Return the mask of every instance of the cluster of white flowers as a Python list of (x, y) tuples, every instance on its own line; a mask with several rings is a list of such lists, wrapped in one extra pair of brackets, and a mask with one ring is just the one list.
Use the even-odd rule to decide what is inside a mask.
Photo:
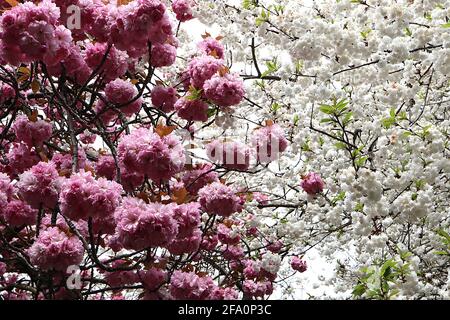
[[(339, 0), (300, 1), (278, 0), (243, 1), (221, 0), (215, 1), (199, 0), (195, 10), (201, 22), (218, 30), (231, 56), (227, 63), (245, 79), (247, 101), (231, 113), (217, 119), (222, 130), (212, 129), (206, 133), (212, 137), (223, 135), (247, 137), (255, 125), (271, 120), (283, 127), (291, 145), (278, 162), (242, 181), (238, 173), (234, 173), (236, 183), (267, 194), (279, 207), (260, 207), (253, 201), (242, 214), (252, 213), (252, 223), (269, 236), (274, 233), (302, 254), (316, 249), (330, 261), (337, 261), (340, 254), (352, 252), (351, 262), (344, 265), (333, 280), (334, 294), (327, 291), (328, 296), (351, 295), (362, 266), (377, 266), (392, 258), (405, 275), (392, 281), (390, 298), (448, 297), (449, 287), (450, 248), (443, 241), (443, 232), (450, 233), (449, 191), (450, 59), (450, 7), (446, 1)], [(308, 196), (300, 187), (301, 177), (310, 172), (318, 172), (325, 182), (325, 192), (315, 197)], [(263, 269), (279, 264), (275, 254), (264, 258)], [(248, 126), (229, 127), (225, 124), (234, 118), (247, 120)], [(400, 256), (403, 251), (408, 251), (410, 267), (402, 269)], [(337, 110), (341, 101), (346, 105)]]

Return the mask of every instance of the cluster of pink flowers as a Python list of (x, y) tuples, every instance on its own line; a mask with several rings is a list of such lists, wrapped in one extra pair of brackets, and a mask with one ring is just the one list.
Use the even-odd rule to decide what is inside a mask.
[[(108, 101), (111, 103), (119, 105), (129, 103), (138, 93), (137, 89), (129, 82), (121, 79), (117, 79), (105, 85), (105, 95)], [(122, 112), (127, 113), (126, 110)]]
[(174, 0), (172, 3), (172, 8), (174, 12), (176, 15), (176, 19), (177, 19), (182, 22), (184, 22), (193, 19), (193, 15), (192, 10), (191, 8), (193, 4), (193, 0)]
[(106, 178), (106, 179), (110, 180), (114, 180), (116, 176), (116, 166), (113, 155), (101, 155), (95, 164), (95, 171), (97, 176)]
[(3, 210), (3, 217), (6, 222), (11, 226), (32, 225), (36, 223), (37, 219), (37, 215), (38, 211), (30, 206), (26, 203), (20, 200), (13, 200), (8, 202), (5, 208), (0, 211), (0, 217)]
[[(238, 299), (238, 292), (234, 289), (243, 281), (244, 296), (261, 297), (271, 293), (276, 271), (265, 254), (280, 251), (283, 244), (259, 248), (256, 257), (244, 245), (245, 240), (261, 236), (256, 226), (248, 227), (245, 220), (231, 216), (242, 211), (251, 191), (244, 188), (236, 189), (226, 184), (224, 176), (220, 179), (216, 168), (243, 171), (249, 170), (253, 150), (244, 143), (213, 140), (205, 149), (213, 163), (188, 165), (181, 138), (171, 130), (185, 126), (192, 138), (197, 135), (195, 121), (207, 122), (212, 114), (225, 111), (241, 102), (245, 93), (243, 80), (225, 66), (225, 49), (218, 38), (206, 37), (197, 45), (198, 55), (192, 57), (182, 73), (182, 82), (175, 84), (169, 79), (176, 74), (170, 69), (155, 70), (175, 64), (179, 46), (166, 5), (160, 0), (138, 0), (116, 3), (100, 0), (40, 0), (15, 3), (0, 16), (0, 61), (5, 75), (15, 74), (19, 85), (0, 82), (0, 104), (9, 104), (2, 110), (5, 123), (2, 127), (0, 173), (0, 231), (12, 245), (0, 249), (0, 275), (0, 287), (7, 288), (1, 298), (16, 299), (31, 297), (13, 285), (29, 278), (11, 262), (19, 252), (36, 268), (30, 287), (45, 281), (37, 298), (75, 299), (87, 295), (95, 299), (103, 299), (103, 294), (92, 296), (86, 290), (90, 281), (100, 288), (112, 289), (112, 299), (125, 299), (124, 286), (141, 284), (143, 299)], [(288, 146), (281, 127), (271, 125), (255, 131), (253, 142), (258, 152), (268, 143), (268, 155), (282, 153)], [(72, 265), (82, 265), (83, 289), (74, 291), (61, 287), (67, 279), (66, 269)], [(192, 19), (195, 0), (174, 0), (169, 2), (178, 20), (182, 22)], [(206, 256), (219, 263), (230, 276), (218, 285)], [(71, 29), (70, 6), (81, 12), (81, 25)], [(267, 196), (254, 192), (254, 198), (261, 204), (269, 203)], [(153, 108), (148, 108), (144, 98), (149, 96), (149, 89)], [(292, 259), (293, 269), (300, 270), (300, 264)], [(17, 96), (15, 106), (9, 102)], [(15, 111), (5, 118), (13, 106)], [(105, 149), (97, 148), (102, 141)], [(141, 71), (147, 63), (149, 70)]]
[[(0, 84), (0, 104), (2, 104), (11, 99), (15, 96), (15, 92), (14, 88), (7, 84)], [(1, 55), (0, 58), (1, 60)]]
[(154, 291), (158, 289), (166, 280), (167, 276), (166, 272), (156, 268), (151, 268), (149, 269), (144, 271), (140, 271), (138, 272), (138, 276), (141, 282), (144, 286), (146, 290), (150, 291)]
[(49, 227), (44, 230), (42, 230), (38, 237), (31, 247), (28, 250), (31, 263), (44, 270), (49, 270), (66, 271), (67, 267), (71, 265), (79, 265), (83, 259), (84, 249), (81, 241), (74, 235), (70, 235), (57, 227)]
[(199, 50), (203, 53), (207, 55), (215, 57), (218, 59), (223, 59), (224, 57), (224, 48), (222, 44), (217, 40), (211, 37), (206, 37), (203, 41), (199, 42), (198, 47)]
[[(55, 166), (59, 173), (63, 175), (68, 175), (72, 172), (72, 168), (73, 156), (71, 153), (55, 153), (52, 158), (51, 161)], [(86, 153), (82, 148), (78, 148), (77, 161), (77, 169), (84, 169), (87, 163)]]
[(281, 241), (278, 240), (271, 243), (267, 246), (267, 249), (273, 253), (278, 253), (282, 249), (284, 245)]
[(125, 191), (129, 192), (135, 189), (143, 184), (145, 180), (145, 176), (142, 173), (134, 171), (131, 170), (122, 164), (119, 164), (120, 174), (121, 183)]
[(124, 75), (128, 68), (128, 56), (126, 52), (118, 50), (115, 46), (110, 46), (105, 43), (94, 43), (96, 44), (89, 43), (84, 53), (86, 62), (89, 67), (94, 70), (99, 68), (99, 72), (104, 78), (104, 82), (109, 82), (114, 80)]
[[(102, 155), (95, 164), (95, 171), (97, 176), (105, 178), (109, 180), (115, 180), (117, 175), (117, 170), (115, 161), (113, 155)], [(129, 192), (133, 190), (144, 182), (144, 175), (136, 172), (131, 171), (125, 167), (119, 163), (120, 179), (122, 186), (125, 191)]]
[(233, 230), (224, 224), (219, 224), (217, 228), (218, 239), (219, 239), (221, 243), (229, 245), (235, 245), (239, 243), (241, 239), (240, 235), (238, 233), (231, 231)]
[(227, 287), (223, 288), (216, 285), (212, 279), (208, 276), (202, 277), (193, 272), (185, 272), (177, 270), (172, 275), (170, 281), (170, 285), (169, 287), (172, 298), (186, 300), (234, 300), (238, 298), (238, 292), (232, 288)]
[(62, 183), (60, 195), (59, 199), (61, 212), (71, 219), (75, 220), (86, 219), (89, 217), (112, 217), (116, 208), (119, 204), (121, 198), (122, 188), (118, 183), (101, 178), (97, 180), (93, 177), (91, 172), (86, 172), (82, 171), (72, 175)]
[(179, 255), (187, 253), (192, 253), (197, 252), (200, 246), (202, 239), (202, 233), (199, 229), (195, 229), (191, 234), (181, 238), (178, 237), (171, 242), (167, 247), (170, 253), (175, 255)]
[[(127, 116), (130, 116), (140, 111), (143, 101), (142, 97), (138, 97), (138, 92), (137, 88), (133, 86), (130, 82), (119, 79), (109, 82), (105, 87), (105, 92), (106, 100), (117, 107), (119, 107), (120, 112), (121, 112)], [(106, 112), (108, 113), (107, 118), (114, 118), (115, 114), (113, 110)], [(101, 99), (99, 102), (103, 102)]]
[(177, 92), (175, 88), (171, 87), (155, 86), (152, 90), (151, 95), (151, 99), (153, 106), (157, 108), (166, 113), (170, 112), (174, 110), (174, 106), (177, 101)]
[(52, 124), (43, 120), (39, 119), (35, 121), (31, 121), (26, 115), (22, 115), (17, 117), (14, 123), (12, 128), (18, 140), (24, 142), (30, 147), (34, 146), (38, 146), (42, 145), (42, 143), (50, 138), (52, 134)]
[(15, 6), (10, 10), (3, 13), (0, 19), (0, 26), (2, 30), (0, 34), (1, 45), (0, 54), (3, 60), (13, 65), (17, 65), (33, 61), (43, 61), (48, 65), (55, 65), (68, 56), (72, 40), (71, 33), (68, 29), (57, 23), (61, 13), (59, 9), (51, 0), (43, 0), (37, 6), (32, 2), (26, 2), (20, 5)]
[(31, 148), (29, 146), (22, 143), (15, 143), (11, 145), (6, 157), (8, 164), (3, 167), (0, 171), (6, 172), (12, 176), (16, 176), (32, 167), (33, 165), (37, 164), (40, 160), (36, 152)]
[(220, 75), (215, 75), (210, 79), (205, 82), (203, 87), (205, 95), (207, 99), (221, 107), (228, 107), (239, 104), (243, 98), (245, 93), (244, 89), (244, 85), (242, 80), (239, 76), (235, 74), (230, 74), (228, 73), (222, 76)]
[(87, 144), (91, 144), (95, 143), (96, 139), (97, 139), (97, 135), (88, 131), (89, 130), (85, 130), (84, 132), (79, 135), (79, 138), (82, 143)]
[(170, 281), (170, 292), (172, 296), (176, 299), (189, 300), (208, 300), (217, 287), (214, 283), (210, 277), (200, 277), (196, 274), (192, 272), (184, 272), (177, 270), (172, 274)]
[(135, 130), (121, 139), (118, 146), (118, 155), (121, 162), (129, 171), (139, 173), (146, 176), (155, 181), (159, 181), (164, 179), (168, 179), (183, 169), (185, 162), (185, 156), (183, 147), (177, 137), (172, 134), (161, 137), (150, 129), (140, 128)]
[(219, 181), (218, 174), (213, 170), (213, 166), (208, 163), (203, 163), (201, 164), (197, 164), (190, 170), (185, 172), (182, 178), (182, 180), (186, 188), (191, 194), (196, 195), (200, 189), (210, 183), (214, 182)]
[(252, 297), (264, 297), (265, 295), (269, 295), (273, 293), (273, 286), (272, 282), (268, 281), (264, 281), (256, 282), (252, 280), (245, 280), (243, 283), (242, 288), (245, 295)]
[(172, 65), (175, 62), (176, 58), (176, 53), (177, 53), (176, 49), (177, 48), (172, 45), (168, 44), (160, 44), (156, 43), (158, 44), (153, 45), (151, 49), (151, 65), (155, 67), (163, 67)]
[(275, 124), (271, 124), (263, 127), (254, 131), (252, 139), (252, 143), (256, 148), (257, 160), (265, 164), (274, 160), (278, 157), (279, 153), (283, 152), (287, 149), (288, 143), (287, 139), (285, 138), (283, 129), (279, 125)]
[(149, 41), (153, 44), (164, 44), (172, 35), (172, 27), (164, 5), (160, 0), (137, 0), (121, 6), (116, 9), (110, 10), (110, 35), (113, 42), (118, 49), (126, 51), (133, 57), (138, 57), (147, 52), (147, 45)]
[(55, 76), (61, 76), (64, 71), (66, 76), (72, 79), (78, 84), (84, 84), (89, 78), (91, 76), (92, 70), (88, 65), (85, 60), (79, 46), (75, 45), (69, 46), (69, 53), (66, 58), (60, 61), (60, 63), (51, 66), (47, 66), (47, 69), (50, 75)]
[(12, 197), (14, 193), (14, 189), (10, 179), (7, 175), (1, 172), (0, 173), (0, 215), (4, 214), (2, 213), (4, 209), (7, 205), (9, 201), (11, 201)]
[(221, 165), (225, 167), (225, 168), (244, 171), (248, 169), (250, 165), (250, 161), (251, 149), (243, 143), (231, 141), (223, 142), (218, 141), (217, 139), (206, 145), (206, 150), (208, 158), (212, 161)]
[(307, 269), (307, 265), (306, 261), (303, 260), (296, 256), (293, 256), (291, 260), (291, 265), (292, 269), (293, 269), (300, 272), (301, 273), (305, 272)]
[(166, 246), (174, 240), (178, 231), (177, 221), (173, 217), (173, 207), (168, 205), (163, 205), (155, 203), (147, 204), (140, 199), (128, 197), (130, 198), (124, 198), (122, 203), (117, 209), (114, 216), (116, 223), (116, 236), (120, 244), (125, 248), (138, 250), (149, 247)]
[(55, 166), (52, 162), (40, 162), (20, 175), (19, 180), (16, 185), (20, 194), (27, 203), (32, 207), (37, 209), (41, 207), (54, 208), (58, 200), (58, 195), (60, 188), (61, 180)]
[(178, 233), (176, 238), (168, 247), (169, 251), (173, 254), (177, 255), (185, 253), (191, 253), (195, 252), (199, 249), (202, 237), (202, 233), (199, 228), (200, 224), (200, 205), (195, 202), (175, 206), (173, 213), (174, 213), (174, 218), (178, 224)]
[(229, 245), (224, 248), (222, 248), (222, 254), (225, 259), (232, 261), (237, 261), (243, 258), (244, 256), (244, 251), (241, 246), (237, 245)]
[[(53, 225), (51, 216), (49, 215), (44, 215), (42, 218), (41, 225), (41, 229), (44, 229), (55, 226), (68, 235), (71, 235), (72, 233), (71, 229), (64, 218), (60, 215), (57, 216), (56, 223), (57, 224)], [(87, 238), (89, 235), (88, 227), (88, 223), (87, 222), (83, 220), (78, 220), (80, 221), (72, 221), (73, 225), (84, 238)]]
[(200, 205), (195, 202), (184, 204), (175, 206), (173, 210), (173, 218), (177, 221), (178, 225), (178, 237), (185, 237), (190, 235), (196, 230), (197, 230), (200, 224)]
[(201, 205), (203, 210), (210, 214), (218, 214), (216, 215), (227, 217), (234, 213), (242, 211), (243, 206), (242, 200), (235, 192), (232, 188), (223, 184), (219, 182), (213, 182), (199, 190), (198, 194), (199, 196), (199, 202)]
[(310, 195), (315, 195), (322, 192), (325, 184), (319, 174), (312, 172), (304, 176), (301, 185), (304, 191)]
[(186, 98), (181, 98), (175, 103), (174, 107), (177, 112), (178, 116), (183, 119), (190, 121), (200, 121), (204, 122), (208, 120), (208, 108), (209, 108), (208, 104), (201, 100), (190, 100)]
[(223, 60), (217, 59), (211, 56), (202, 55), (204, 56), (197, 57), (191, 60), (188, 65), (188, 71), (191, 85), (198, 89), (202, 89), (205, 82), (213, 77), (223, 66)]
[[(135, 271), (131, 270), (120, 270), (122, 271), (106, 272), (104, 278), (108, 285), (112, 287), (116, 287), (133, 284), (139, 282), (139, 276)], [(110, 265), (114, 268), (117, 268), (129, 265), (128, 261), (124, 260), (116, 260)]]

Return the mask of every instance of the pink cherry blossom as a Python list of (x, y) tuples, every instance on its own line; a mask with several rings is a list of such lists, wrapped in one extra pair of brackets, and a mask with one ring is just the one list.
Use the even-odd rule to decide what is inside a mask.
[(196, 195), (201, 188), (210, 183), (218, 181), (218, 174), (214, 170), (213, 166), (208, 163), (203, 163), (201, 164), (196, 164), (191, 170), (184, 173), (182, 180), (187, 190), (192, 194)]
[(13, 200), (8, 203), (6, 207), (3, 211), (3, 217), (10, 226), (14, 226), (31, 225), (35, 224), (37, 220), (37, 210), (32, 208), (26, 203), (22, 201), (18, 200)]
[(13, 130), (16, 135), (17, 139), (25, 143), (30, 147), (35, 145), (39, 146), (43, 144), (42, 143), (50, 138), (52, 134), (52, 124), (41, 119), (34, 121), (29, 120), (27, 116), (23, 115), (16, 118), (16, 120), (13, 125)]
[(58, 200), (58, 195), (60, 188), (61, 180), (54, 164), (50, 162), (40, 162), (20, 175), (19, 176), (19, 180), (16, 185), (20, 194), (27, 203), (32, 207), (38, 209), (41, 205), (50, 208), (54, 208)]
[(278, 158), (279, 153), (283, 152), (287, 149), (288, 143), (283, 130), (279, 125), (275, 124), (271, 124), (258, 129), (253, 132), (252, 143), (256, 148), (257, 158), (260, 162), (265, 163), (270, 162)]
[(152, 66), (157, 67), (163, 67), (172, 65), (175, 61), (176, 57), (176, 48), (173, 46), (169, 44), (156, 44), (152, 46), (151, 53), (151, 62)]
[(73, 265), (77, 265), (82, 261), (84, 250), (82, 243), (75, 235), (69, 235), (61, 230), (57, 227), (49, 227), (41, 232), (36, 240), (28, 251), (31, 263), (45, 270), (52, 270), (52, 269), (65, 272), (68, 266)]
[(296, 256), (293, 256), (290, 261), (292, 269), (293, 269), (300, 272), (301, 273), (305, 272), (307, 269), (307, 265), (306, 261), (303, 260)]
[(59, 199), (60, 203), (61, 212), (68, 217), (74, 220), (85, 219), (89, 217), (112, 217), (117, 206), (119, 205), (122, 187), (114, 181), (109, 181), (104, 178), (94, 179), (91, 172), (86, 172), (82, 171), (74, 174), (68, 179), (63, 182)]
[(249, 147), (242, 143), (232, 141), (222, 142), (215, 140), (206, 145), (206, 150), (208, 158), (213, 161), (229, 169), (232, 169), (244, 171), (248, 169), (250, 165), (250, 159), (251, 151)]
[(193, 14), (191, 8), (193, 4), (193, 0), (174, 0), (172, 3), (172, 8), (174, 12), (176, 15), (176, 19), (177, 19), (182, 22), (184, 22), (193, 19)]
[(219, 59), (223, 59), (224, 57), (224, 48), (222, 44), (217, 40), (211, 37), (208, 37), (202, 41), (198, 43), (198, 49), (203, 53), (207, 55), (210, 55), (214, 57)]
[(174, 106), (178, 99), (177, 96), (177, 92), (175, 88), (171, 87), (155, 86), (151, 93), (151, 99), (153, 106), (165, 112), (170, 112), (174, 110)]
[(171, 243), (177, 234), (178, 230), (177, 222), (173, 217), (173, 208), (170, 206), (166, 206), (158, 204), (147, 204), (142, 200), (135, 198), (124, 198), (122, 203), (117, 209), (115, 213), (116, 229), (118, 240), (124, 248), (139, 250), (148, 247), (165, 246)]
[(206, 122), (208, 119), (208, 104), (201, 100), (189, 100), (186, 98), (181, 98), (175, 103), (174, 107), (177, 112), (178, 116), (183, 119), (190, 121), (199, 121)]
[(216, 104), (221, 107), (228, 107), (233, 106), (239, 104), (242, 100), (245, 93), (243, 81), (237, 75), (228, 73), (223, 76), (217, 75), (205, 81), (203, 87), (205, 96), (212, 102)]
[(199, 201), (203, 209), (210, 214), (218, 214), (216, 215), (227, 217), (234, 213), (242, 211), (242, 206), (240, 197), (236, 195), (234, 190), (230, 187), (223, 184), (219, 182), (214, 182), (199, 190), (198, 194), (199, 196)]
[(319, 174), (312, 172), (306, 175), (303, 179), (301, 183), (301, 187), (302, 187), (304, 191), (310, 195), (315, 195), (322, 192), (325, 184)]
[(129, 171), (139, 173), (143, 175), (147, 175), (150, 179), (157, 181), (170, 178), (175, 174), (181, 171), (185, 162), (184, 150), (178, 138), (172, 134), (162, 137), (150, 129), (140, 128), (125, 136), (120, 140), (118, 148), (118, 155), (121, 162)]
[(193, 59), (189, 62), (188, 69), (190, 79), (190, 83), (197, 88), (203, 88), (203, 84), (208, 80), (212, 78), (214, 74), (218, 72), (223, 65), (223, 61), (219, 59), (215, 59), (214, 57), (210, 56), (202, 56)]

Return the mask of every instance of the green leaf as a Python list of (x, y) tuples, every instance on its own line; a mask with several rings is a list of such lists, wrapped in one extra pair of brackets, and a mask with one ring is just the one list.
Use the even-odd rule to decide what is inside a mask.
[(358, 167), (362, 167), (364, 165), (368, 158), (367, 156), (365, 156), (358, 158), (355, 162), (355, 163)]
[(366, 40), (368, 36), (372, 30), (373, 29), (367, 29), (369, 30), (361, 31), (360, 33), (363, 39)]
[(342, 191), (332, 199), (332, 203), (335, 204), (339, 201), (343, 201), (345, 199), (346, 195), (347, 194), (343, 191)]
[(419, 179), (415, 181), (415, 183), (416, 189), (420, 190), (421, 189), (425, 186), (425, 181), (421, 179)]
[(353, 112), (348, 112), (345, 116), (343, 122), (344, 125), (348, 124), (350, 122), (353, 115)]
[(407, 27), (405, 29), (405, 34), (410, 37), (412, 36), (412, 34), (411, 30)]
[(330, 118), (324, 118), (320, 120), (320, 123), (327, 123), (335, 121), (334, 120)]
[(396, 112), (395, 108), (391, 108), (390, 110), (390, 114), (391, 118), (395, 118), (396, 116)]
[(385, 118), (380, 122), (382, 122), (382, 126), (386, 129), (388, 129), (395, 124), (395, 118)]
[(335, 110), (334, 106), (327, 105), (323, 104), (324, 105), (320, 105), (319, 110), (324, 113), (327, 114), (332, 114), (336, 111)]
[(271, 109), (273, 112), (277, 112), (281, 107), (281, 105), (279, 103), (275, 102), (271, 105)]
[(341, 111), (345, 110), (347, 105), (348, 105), (349, 102), (347, 101), (345, 100), (347, 99), (343, 99), (341, 100), (336, 104), (336, 108), (340, 111)]
[(302, 60), (298, 60), (300, 61), (297, 61), (295, 65), (295, 69), (297, 74), (301, 73), (304, 65), (304, 62)]
[(202, 93), (202, 89), (197, 89), (192, 86), (191, 86), (189, 90), (190, 94), (190, 95), (186, 97), (186, 99), (191, 101), (196, 100), (200, 98)]
[(355, 205), (354, 211), (359, 212), (363, 212), (364, 208), (364, 204), (359, 202)]
[(208, 118), (209, 118), (215, 115), (217, 111), (217, 109), (215, 108), (209, 108), (207, 112)]
[(444, 237), (450, 244), (450, 236), (446, 231), (442, 229), (439, 229), (435, 232), (442, 237)]
[(366, 292), (367, 288), (365, 284), (359, 283), (361, 284), (356, 285), (353, 290), (352, 292), (353, 296), (355, 296), (359, 297), (363, 295)]
[(339, 150), (344, 149), (346, 149), (347, 145), (343, 142), (338, 142), (333, 145)]
[(258, 26), (258, 27), (263, 24), (263, 23), (268, 21), (270, 14), (270, 12), (263, 10), (262, 9), (260, 16), (256, 18), (256, 26)]
[(392, 271), (391, 269), (395, 267), (396, 267), (396, 262), (391, 259), (389, 259), (383, 264), (380, 270), (380, 273), (382, 277), (385, 277), (389, 275)]
[(275, 72), (279, 70), (280, 66), (278, 65), (277, 58), (275, 58), (271, 61), (266, 61), (266, 65), (267, 69), (264, 73), (263, 71), (262, 75), (263, 77), (274, 73)]
[(450, 28), (450, 22), (448, 22), (446, 23), (441, 25), (442, 28)]
[(249, 10), (255, 7), (257, 3), (255, 3), (255, 0), (243, 0), (242, 5), (243, 8)]

